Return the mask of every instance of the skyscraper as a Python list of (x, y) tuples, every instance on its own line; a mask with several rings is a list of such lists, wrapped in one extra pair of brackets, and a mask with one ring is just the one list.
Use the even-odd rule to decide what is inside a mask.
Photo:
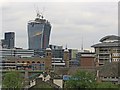
[(4, 39), (4, 43), (6, 47), (6, 48), (10, 49), (14, 48), (15, 35), (15, 33), (13, 32), (6, 32), (5, 35)]
[(29, 49), (37, 50), (46, 49), (49, 45), (50, 34), (51, 30), (51, 26), (50, 22), (47, 21), (49, 20), (44, 19), (43, 16), (38, 13), (37, 14), (37, 18), (34, 19), (36, 20), (32, 20), (28, 22), (28, 41)]

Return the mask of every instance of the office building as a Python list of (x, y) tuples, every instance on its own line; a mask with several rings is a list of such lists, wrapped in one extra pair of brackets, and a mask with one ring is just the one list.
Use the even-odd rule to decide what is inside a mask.
[(120, 61), (120, 47), (119, 49), (120, 45), (119, 42), (120, 44), (120, 37), (118, 36), (112, 35), (108, 35), (110, 36), (106, 36), (101, 39), (100, 38), (100, 43), (96, 44), (91, 47), (94, 47), (95, 48), (95, 52), (96, 56), (95, 54), (96, 61), (96, 65), (99, 65), (97, 66), (102, 65), (108, 62), (116, 62)]
[(18, 58), (27, 57), (33, 57), (34, 55), (34, 50), (20, 49), (8, 49), (4, 48), (0, 50), (0, 53), (2, 53), (2, 58), (11, 57), (20, 57)]
[(72, 60), (76, 60), (76, 56), (78, 51), (77, 49), (69, 49), (69, 59)]
[(61, 58), (52, 58), (52, 66), (53, 68), (58, 67), (65, 67), (65, 61)]
[(36, 20), (32, 20), (28, 22), (28, 41), (29, 49), (38, 50), (46, 49), (49, 45), (50, 34), (51, 30), (51, 26), (50, 22), (47, 21), (49, 20), (44, 19), (43, 16), (38, 13), (37, 16), (38, 17), (34, 19)]
[(4, 36), (4, 39), (0, 41), (2, 41), (2, 47), (5, 48), (11, 49), (14, 48), (15, 40), (15, 33), (13, 32), (6, 32)]

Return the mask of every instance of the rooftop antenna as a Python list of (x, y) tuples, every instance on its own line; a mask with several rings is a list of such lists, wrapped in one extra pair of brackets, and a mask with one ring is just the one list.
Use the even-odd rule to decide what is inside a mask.
[(83, 50), (83, 35), (82, 38), (81, 50)]
[(68, 47), (67, 49), (67, 45), (66, 43), (66, 48), (65, 48), (67, 51)]
[(42, 13), (39, 12), (39, 10), (38, 6), (33, 5), (35, 6), (34, 7), (36, 10), (37, 16), (38, 18), (42, 18), (43, 20), (43, 16)]
[(42, 14), (42, 18), (44, 18), (43, 15), (44, 17), (45, 7), (43, 7), (42, 9), (41, 16)]

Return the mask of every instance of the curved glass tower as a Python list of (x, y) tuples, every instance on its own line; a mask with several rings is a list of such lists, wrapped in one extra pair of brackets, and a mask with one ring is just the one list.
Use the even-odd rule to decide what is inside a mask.
[(50, 22), (47, 21), (49, 20), (44, 19), (42, 15), (37, 14), (37, 18), (34, 19), (36, 20), (32, 20), (28, 22), (28, 41), (29, 49), (38, 50), (46, 49), (49, 45), (50, 34), (51, 30), (51, 26)]

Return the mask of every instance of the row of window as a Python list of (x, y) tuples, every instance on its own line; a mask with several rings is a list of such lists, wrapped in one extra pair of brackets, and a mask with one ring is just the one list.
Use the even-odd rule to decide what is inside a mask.
[(113, 53), (113, 56), (120, 56), (120, 53)]
[(114, 60), (115, 62), (120, 61), (120, 58), (113, 58), (113, 62)]
[(2, 64), (2, 66), (15, 66), (15, 64)]
[[(28, 63), (29, 65), (30, 61), (24, 62), (26, 61), (22, 61), (22, 63)], [(40, 61), (37, 62), (33, 61), (30, 63), (41, 63)], [(16, 63), (20, 63), (20, 61), (19, 61)], [(42, 62), (42, 64), (43, 63), (45, 62)]]
[(101, 78), (108, 79), (118, 79), (118, 77), (103, 77)]

